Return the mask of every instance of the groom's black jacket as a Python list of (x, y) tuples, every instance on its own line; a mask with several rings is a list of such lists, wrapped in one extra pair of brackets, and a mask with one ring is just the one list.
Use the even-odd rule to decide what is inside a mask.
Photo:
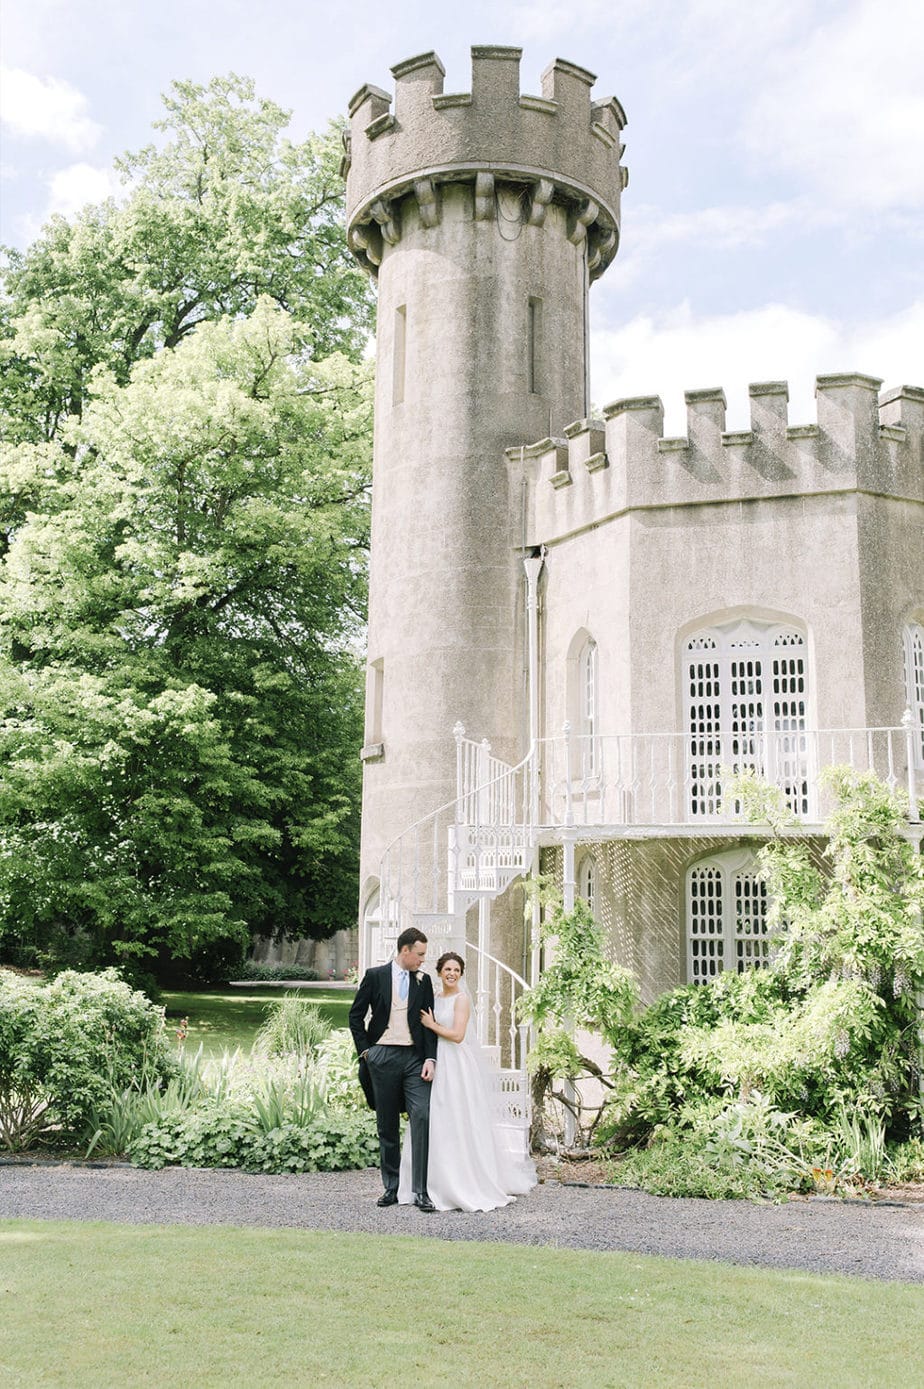
[[(361, 981), (349, 1013), (349, 1024), (357, 1052), (361, 1053), (376, 1044), (388, 1025), (392, 1001), (392, 967), (391, 962), (368, 970)], [(430, 977), (423, 972), (409, 973), (408, 1024), (415, 1051), (421, 1060), (436, 1059), (437, 1034), (421, 1025), (420, 1014), (434, 1007), (433, 985)], [(367, 1024), (366, 1017), (371, 1007), (371, 1013)]]

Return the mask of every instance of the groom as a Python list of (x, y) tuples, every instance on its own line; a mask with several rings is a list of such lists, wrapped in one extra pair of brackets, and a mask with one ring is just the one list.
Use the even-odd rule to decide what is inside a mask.
[(427, 1191), (430, 1086), (435, 1072), (437, 1035), (420, 1024), (421, 1012), (434, 1008), (432, 980), (421, 971), (427, 948), (427, 937), (413, 926), (397, 936), (396, 957), (387, 964), (369, 969), (362, 979), (349, 1013), (349, 1025), (358, 1054), (367, 1062), (374, 1092), (384, 1192), (376, 1204), (387, 1207), (398, 1202), (400, 1155), (399, 1115), (408, 1112), (412, 1149), (412, 1182), (415, 1207), (428, 1213), (435, 1210)]

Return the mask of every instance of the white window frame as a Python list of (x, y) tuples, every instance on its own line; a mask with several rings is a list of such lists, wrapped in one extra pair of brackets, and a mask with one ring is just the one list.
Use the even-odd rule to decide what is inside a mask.
[(589, 636), (580, 650), (577, 664), (578, 752), (579, 775), (585, 779), (598, 775), (600, 758), (597, 733), (598, 679), (598, 649), (596, 641)]
[(741, 848), (699, 859), (689, 867), (685, 876), (685, 928), (687, 975), (688, 982), (698, 984), (710, 982), (724, 972), (766, 967), (771, 959), (768, 919), (770, 900), (766, 885), (759, 876), (756, 859), (751, 850)]
[(810, 775), (808, 738), (809, 684), (808, 654), (805, 634), (794, 624), (744, 618), (696, 631), (684, 640), (682, 666), (688, 815), (695, 820), (723, 818), (721, 769), (752, 770), (781, 787), (793, 812), (808, 819), (813, 811), (813, 780)]
[(906, 707), (911, 712), (912, 742), (914, 763), (917, 768), (924, 768), (924, 625), (915, 621), (906, 626), (903, 635), (904, 672)]

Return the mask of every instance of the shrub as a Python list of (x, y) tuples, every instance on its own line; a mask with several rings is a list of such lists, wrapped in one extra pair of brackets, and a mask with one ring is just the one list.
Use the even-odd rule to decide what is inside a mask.
[(203, 1061), (201, 1054), (184, 1062), (166, 1085), (155, 1084), (111, 1091), (107, 1104), (94, 1111), (86, 1133), (90, 1151), (114, 1154), (127, 1153), (136, 1165), (151, 1167), (170, 1165), (243, 1167), (247, 1170), (270, 1172), (333, 1170), (367, 1165), (377, 1157), (377, 1138), (374, 1118), (367, 1109), (357, 1079), (355, 1055), (349, 1034), (344, 1029), (325, 1038), (312, 1058), (291, 1052), (277, 1057), (255, 1048), (249, 1056), (227, 1051), (218, 1061)]
[(720, 1198), (780, 1199), (793, 1190), (814, 1190), (821, 1184), (833, 1188), (835, 1175), (830, 1164), (830, 1137), (822, 1127), (776, 1108), (766, 1097), (754, 1092), (748, 1099), (732, 1103), (702, 1102), (685, 1110), (681, 1122), (656, 1128), (647, 1148), (631, 1153), (616, 1169), (616, 1179), (623, 1184), (633, 1184), (660, 1195)]
[(47, 985), (37, 985), (8, 974), (0, 975), (0, 1123), (6, 1147), (20, 1147), (32, 1142), (41, 1128), (53, 1122), (74, 1133), (83, 1131), (94, 1110), (106, 1105), (113, 1091), (166, 1078), (172, 1071), (173, 1061), (165, 1030), (163, 1010), (154, 1006), (146, 996), (130, 988), (112, 968), (92, 975), (65, 971)]
[(317, 1077), (327, 1103), (337, 1109), (367, 1111), (367, 1101), (359, 1083), (356, 1051), (351, 1035), (347, 1029), (337, 1029), (319, 1046), (316, 1058)]
[(253, 1110), (241, 1098), (212, 1101), (190, 1113), (176, 1115), (158, 1124), (148, 1124), (130, 1146), (129, 1155), (135, 1165), (154, 1169), (169, 1165), (200, 1167), (239, 1167), (249, 1171), (282, 1172), (333, 1171), (372, 1165), (377, 1160), (378, 1144), (375, 1120), (373, 1114), (324, 1108), (301, 1124), (287, 1120), (262, 1133)]
[(169, 1117), (187, 1112), (206, 1096), (207, 1091), (201, 1070), (201, 1047), (194, 1057), (180, 1056), (176, 1063), (176, 1073), (164, 1084), (158, 1081), (152, 1083), (140, 1076), (138, 1083), (120, 1090), (113, 1088), (105, 1101), (92, 1109), (88, 1118), (83, 1138), (87, 1158), (95, 1152), (102, 1156), (122, 1156), (147, 1124), (159, 1124)]
[(289, 965), (262, 963), (247, 959), (234, 979), (257, 982), (284, 982), (289, 981), (318, 982), (321, 976), (315, 969), (301, 965)]

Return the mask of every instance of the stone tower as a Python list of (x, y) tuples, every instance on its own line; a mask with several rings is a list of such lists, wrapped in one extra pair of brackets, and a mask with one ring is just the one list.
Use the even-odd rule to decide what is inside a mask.
[(524, 590), (525, 518), (519, 481), (510, 482), (505, 449), (562, 432), (565, 426), (587, 415), (587, 291), (617, 253), (624, 113), (616, 99), (591, 102), (592, 73), (557, 59), (542, 76), (540, 96), (520, 94), (518, 48), (474, 47), (471, 92), (444, 94), (444, 65), (430, 52), (394, 66), (395, 100), (376, 86), (363, 86), (350, 103), (350, 130), (344, 162), (349, 244), (356, 258), (379, 283), (371, 576), (364, 773), (361, 909), (374, 889), (382, 850), (397, 834), (454, 796), (456, 754), (450, 730), (458, 719), (500, 758), (515, 762), (527, 747)]

